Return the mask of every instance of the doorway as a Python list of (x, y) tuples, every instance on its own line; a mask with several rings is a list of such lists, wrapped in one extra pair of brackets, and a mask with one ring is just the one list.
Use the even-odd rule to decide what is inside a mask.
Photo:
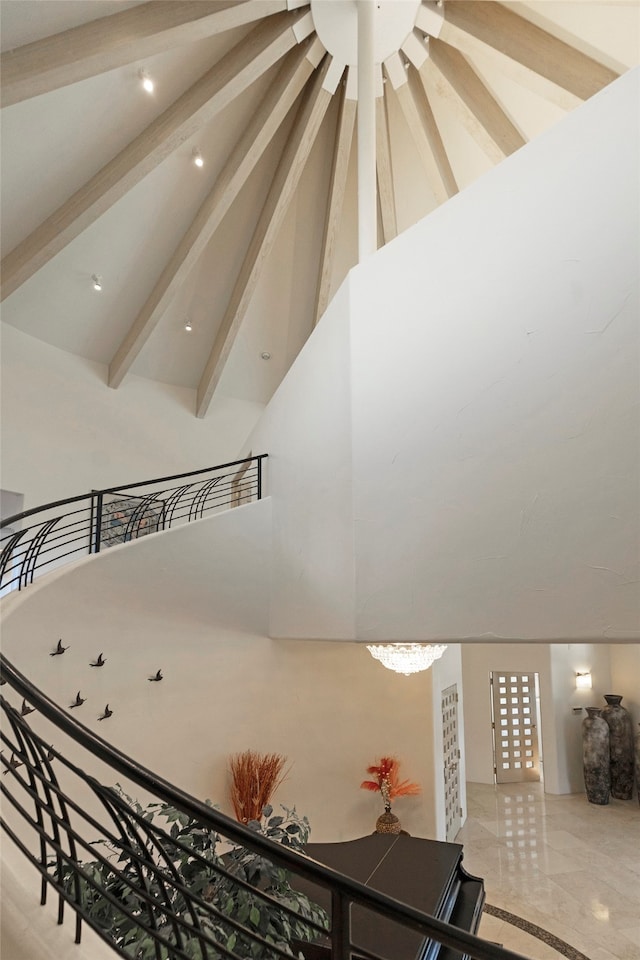
[(490, 673), (495, 783), (530, 782), (541, 780), (541, 763), (538, 734), (539, 704), (539, 683), (538, 674), (512, 671), (499, 671)]
[(444, 781), (445, 813), (446, 839), (448, 843), (454, 839), (462, 825), (462, 813), (460, 801), (460, 778), (459, 767), (460, 755), (458, 735), (458, 696), (457, 685), (455, 683), (442, 691), (441, 697), (442, 713), (443, 747)]

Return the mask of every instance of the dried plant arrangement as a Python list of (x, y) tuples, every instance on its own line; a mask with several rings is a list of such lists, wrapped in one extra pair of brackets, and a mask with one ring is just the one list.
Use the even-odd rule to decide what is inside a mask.
[(230, 756), (229, 767), (231, 776), (230, 797), (236, 819), (243, 823), (260, 820), (264, 809), (279, 786), (290, 772), (284, 768), (288, 758), (275, 753), (263, 754), (250, 750)]
[(390, 811), (392, 800), (404, 796), (414, 796), (420, 794), (421, 790), (420, 785), (407, 779), (399, 781), (399, 761), (393, 757), (382, 757), (376, 764), (367, 767), (367, 773), (375, 776), (375, 780), (366, 780), (361, 783), (361, 788), (373, 791), (379, 791), (382, 796), (386, 811)]

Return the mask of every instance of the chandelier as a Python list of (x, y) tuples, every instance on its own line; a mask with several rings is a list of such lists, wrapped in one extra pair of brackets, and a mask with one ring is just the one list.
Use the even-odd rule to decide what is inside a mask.
[(374, 658), (378, 660), (388, 669), (407, 675), (427, 670), (431, 667), (435, 660), (439, 659), (447, 648), (446, 645), (438, 644), (410, 643), (389, 643), (387, 644), (366, 645), (368, 650)]

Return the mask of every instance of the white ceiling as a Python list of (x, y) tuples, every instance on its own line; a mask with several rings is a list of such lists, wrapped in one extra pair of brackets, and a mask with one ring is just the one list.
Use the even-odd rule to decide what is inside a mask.
[[(109, 365), (178, 244), (218, 177), (230, 153), (278, 73), (278, 62), (176, 147), (75, 236), (3, 301), (1, 320), (62, 349)], [(233, 46), (246, 44), (257, 23), (246, 23), (216, 35), (178, 45), (2, 108), (2, 257), (16, 247), (134, 139)], [(312, 330), (342, 86), (331, 101), (279, 230), (266, 254), (216, 389), (225, 395), (266, 403)], [(141, 376), (196, 389), (243, 265), (258, 218), (295, 121), (296, 102), (194, 266), (186, 275), (130, 369)], [(618, 73), (640, 62), (640, 2), (545, 1), (481, 5), (506, 7)], [(466, 58), (506, 115), (527, 141), (564, 116), (567, 107), (581, 102), (558, 86), (537, 82), (535, 76), (489, 45), (475, 41)], [(141, 4), (103, 0), (1, 0), (2, 51), (15, 48)], [(429, 177), (396, 92), (385, 83), (398, 231), (406, 229), (438, 205)], [(495, 163), (469, 133), (445, 84), (432, 84), (427, 93), (458, 186), (463, 189)], [(335, 255), (330, 266), (333, 292), (357, 259), (355, 136), (344, 202), (337, 224)], [(157, 82), (153, 96), (142, 91), (138, 74), (143, 67)], [(192, 164), (192, 152), (197, 146), (207, 161), (201, 171)], [(90, 275), (102, 276), (103, 291), (94, 292)], [(444, 20), (456, 0), (444, 0)], [(183, 329), (187, 316), (194, 326), (190, 334)], [(304, 17), (304, 9), (280, 16)], [(275, 5), (263, 0), (266, 13)]]

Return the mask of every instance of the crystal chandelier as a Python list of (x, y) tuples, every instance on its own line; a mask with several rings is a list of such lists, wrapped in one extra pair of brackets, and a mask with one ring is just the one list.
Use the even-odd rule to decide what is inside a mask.
[(447, 648), (446, 645), (438, 644), (410, 643), (389, 643), (387, 644), (367, 645), (368, 650), (374, 658), (380, 661), (386, 668), (405, 675), (409, 675), (429, 669), (435, 660), (439, 659)]

